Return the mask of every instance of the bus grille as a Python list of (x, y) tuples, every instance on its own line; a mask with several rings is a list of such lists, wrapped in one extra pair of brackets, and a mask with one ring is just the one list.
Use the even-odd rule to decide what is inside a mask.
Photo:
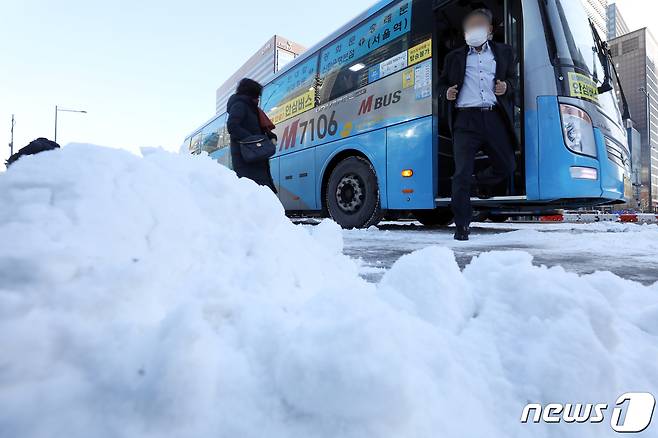
[(622, 168), (630, 171), (631, 167), (631, 163), (630, 154), (625, 147), (614, 140), (608, 137), (605, 138), (605, 139), (608, 158), (613, 162)]

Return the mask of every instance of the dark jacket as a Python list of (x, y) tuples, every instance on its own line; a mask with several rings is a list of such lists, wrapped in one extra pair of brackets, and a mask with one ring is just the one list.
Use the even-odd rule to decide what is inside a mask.
[[(497, 97), (498, 104), (501, 109), (508, 124), (510, 131), (514, 133), (513, 117), (514, 105), (514, 99), (517, 81), (516, 65), (514, 52), (512, 47), (506, 44), (490, 41), (489, 44), (496, 60), (496, 80), (507, 82), (508, 87), (505, 95)], [(446, 56), (443, 71), (439, 79), (438, 93), (447, 104), (450, 130), (452, 130), (454, 119), (454, 114), (456, 101), (448, 101), (446, 97), (447, 89), (457, 84), (460, 91), (463, 87), (466, 71), (466, 64), (469, 47), (465, 46), (452, 51)]]
[(269, 159), (255, 163), (249, 163), (245, 162), (241, 155), (239, 142), (250, 136), (257, 135), (263, 135), (264, 133), (260, 125), (257, 105), (250, 97), (242, 95), (233, 95), (229, 100), (227, 106), (228, 115), (227, 127), (231, 140), (231, 152), (233, 168), (239, 177), (250, 179), (260, 185), (270, 187), (276, 194), (276, 189), (271, 175)]

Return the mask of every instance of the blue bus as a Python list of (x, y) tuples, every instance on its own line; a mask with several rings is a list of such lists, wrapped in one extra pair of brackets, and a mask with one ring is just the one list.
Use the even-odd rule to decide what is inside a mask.
[[(492, 9), (496, 20), (494, 40), (510, 43), (518, 55), (519, 82), (517, 89), (515, 115), (517, 171), (497, 197), (473, 200), (476, 210), (498, 221), (513, 215), (537, 214), (543, 211), (625, 203), (632, 195), (630, 157), (624, 122), (629, 113), (625, 104), (623, 118), (614, 91), (620, 86), (606, 45), (600, 38), (578, 0), (382, 0), (278, 72), (266, 83), (260, 104), (277, 126), (277, 153), (271, 160), (272, 173), (283, 206), (289, 214), (329, 216), (345, 228), (370, 227), (386, 217), (412, 213), (425, 225), (448, 225), (452, 220), (450, 208), (453, 146), (442, 96), (437, 96), (437, 83), (446, 53), (464, 44), (461, 22), (467, 13), (478, 6)], [(227, 114), (219, 114), (185, 140), (184, 146), (195, 155), (204, 152), (230, 168), (230, 141), (226, 128)], [(479, 154), (476, 167), (487, 166), (488, 156)]]

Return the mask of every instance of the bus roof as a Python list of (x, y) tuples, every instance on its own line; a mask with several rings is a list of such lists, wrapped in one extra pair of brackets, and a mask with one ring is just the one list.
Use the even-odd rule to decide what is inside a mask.
[[(268, 83), (289, 71), (306, 60), (327, 45), (357, 24), (363, 21), (391, 4), (401, 0), (378, 0), (375, 4), (326, 37), (316, 44), (311, 47), (271, 77), (268, 81)], [(214, 115), (198, 128), (191, 132), (186, 138), (190, 138), (197, 134), (205, 127), (226, 112), (222, 112)]]

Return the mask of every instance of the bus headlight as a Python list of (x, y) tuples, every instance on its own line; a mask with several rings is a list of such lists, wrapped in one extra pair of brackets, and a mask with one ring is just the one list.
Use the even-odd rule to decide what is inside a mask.
[(562, 121), (562, 127), (564, 139), (567, 148), (576, 153), (586, 155), (593, 157), (597, 157), (597, 153), (592, 121), (589, 115), (583, 110), (572, 105), (561, 104), (560, 109)]

